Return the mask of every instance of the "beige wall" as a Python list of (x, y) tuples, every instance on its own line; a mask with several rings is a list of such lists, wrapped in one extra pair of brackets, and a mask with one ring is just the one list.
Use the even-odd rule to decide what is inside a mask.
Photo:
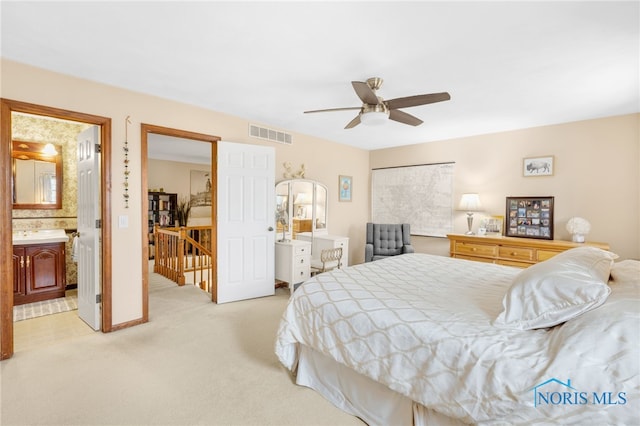
[[(570, 236), (565, 227), (569, 217), (580, 216), (585, 218), (593, 225), (587, 240), (606, 242), (623, 258), (640, 258), (640, 114), (629, 115), (512, 131), (374, 151), (370, 152), (371, 168), (455, 161), (455, 203), (465, 191), (479, 193), (487, 215), (505, 215), (505, 196), (555, 196), (555, 239), (569, 240)], [(549, 177), (522, 177), (522, 158), (553, 155), (555, 174)], [(448, 239), (412, 237), (417, 251), (441, 254), (448, 253)], [(456, 211), (454, 215), (454, 232), (463, 232), (467, 229), (465, 213)], [(475, 214), (474, 231), (479, 224), (482, 214)]]
[(190, 180), (191, 170), (210, 171), (210, 166), (206, 165), (181, 162), (152, 159), (148, 159), (147, 174), (149, 190), (159, 190), (162, 188), (166, 193), (178, 193), (178, 200), (185, 198), (188, 200), (190, 195)]
[[(112, 168), (113, 318), (114, 325), (141, 318), (142, 308), (141, 276), (142, 242), (140, 123), (145, 123), (218, 136), (227, 141), (273, 146), (276, 151), (276, 181), (283, 180), (284, 162), (291, 162), (295, 171), (305, 163), (306, 178), (320, 181), (329, 187), (329, 233), (350, 237), (351, 264), (363, 262), (364, 224), (370, 217), (369, 204), (370, 168), (448, 161), (456, 161), (455, 184), (456, 199), (463, 192), (480, 192), (488, 214), (504, 214), (505, 195), (554, 195), (556, 199), (556, 237), (568, 239), (564, 226), (570, 216), (581, 215), (594, 225), (589, 239), (609, 242), (613, 250), (624, 257), (640, 257), (640, 237), (639, 114), (466, 138), (370, 152), (295, 133), (291, 147), (248, 137), (248, 120), (179, 103), (2, 60), (1, 66), (0, 97), (112, 118), (113, 164)], [(555, 177), (523, 178), (521, 170), (522, 157), (540, 155), (555, 155)], [(131, 120), (128, 131), (130, 206), (127, 210), (122, 200), (123, 177), (122, 146), (125, 139), (125, 120), (128, 115)], [(447, 254), (446, 240), (415, 237), (414, 242), (418, 251)], [(353, 175), (353, 202), (338, 202), (338, 175)], [(455, 232), (465, 230), (464, 213), (455, 213)], [(129, 228), (118, 228), (119, 215), (129, 216)]]
[[(204, 109), (35, 68), (3, 59), (1, 63), (0, 96), (4, 98), (112, 118), (113, 165), (112, 170), (112, 233), (113, 255), (112, 260), (113, 324), (117, 325), (140, 318), (142, 314), (141, 270), (142, 242), (140, 123), (144, 123), (219, 136), (226, 141), (273, 146), (276, 152), (276, 181), (281, 180), (285, 161), (290, 161), (296, 170), (304, 162), (307, 171), (306, 178), (318, 180), (329, 187), (329, 233), (350, 237), (350, 258), (357, 262), (363, 260), (364, 224), (368, 215), (368, 198), (369, 152), (292, 132), (293, 145), (281, 145), (248, 137), (248, 120)], [(122, 149), (125, 138), (125, 120), (129, 115), (131, 122), (128, 133), (129, 153), (129, 190), (130, 196), (129, 209), (125, 208), (122, 195), (124, 167)], [(352, 203), (339, 203), (337, 191), (338, 177), (342, 174), (353, 176), (354, 190)], [(129, 217), (129, 228), (118, 228), (118, 218), (121, 214)], [(269, 127), (269, 123), (254, 123), (260, 125)]]

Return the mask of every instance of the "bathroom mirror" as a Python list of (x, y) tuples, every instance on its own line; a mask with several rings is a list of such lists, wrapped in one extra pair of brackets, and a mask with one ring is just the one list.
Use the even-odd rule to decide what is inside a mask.
[(14, 209), (62, 209), (62, 157), (59, 151), (60, 147), (55, 145), (32, 142), (12, 141), (12, 197)]
[(316, 181), (304, 179), (291, 179), (279, 182), (276, 186), (276, 203), (277, 231), (283, 234), (285, 239), (295, 239), (298, 233), (327, 233), (327, 207), (328, 199), (326, 186)]

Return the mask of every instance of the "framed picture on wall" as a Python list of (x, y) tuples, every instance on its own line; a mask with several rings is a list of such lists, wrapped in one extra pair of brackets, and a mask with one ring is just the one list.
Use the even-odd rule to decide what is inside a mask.
[(193, 207), (202, 206), (211, 206), (212, 200), (211, 201), (212, 191), (212, 184), (209, 171), (197, 170), (191, 170), (190, 175), (190, 202)]
[(352, 177), (348, 176), (340, 175), (339, 178), (339, 201), (352, 201)]
[(554, 197), (550, 196), (541, 197), (506, 197), (506, 236), (529, 238), (546, 239), (553, 240), (553, 221)]
[(210, 172), (206, 170), (190, 170), (190, 195), (189, 199), (190, 205), (190, 223), (201, 225), (210, 223), (212, 215), (211, 211), (212, 201), (212, 184)]
[(544, 157), (539, 157), (523, 158), (523, 177), (544, 176), (552, 176), (554, 173), (554, 156), (542, 156)]

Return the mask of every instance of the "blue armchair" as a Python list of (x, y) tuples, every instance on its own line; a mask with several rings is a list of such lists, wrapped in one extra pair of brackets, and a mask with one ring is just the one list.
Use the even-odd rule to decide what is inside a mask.
[(392, 256), (408, 253), (414, 253), (414, 249), (411, 244), (410, 235), (410, 226), (408, 223), (400, 224), (381, 224), (367, 223), (366, 228), (365, 262), (368, 262)]

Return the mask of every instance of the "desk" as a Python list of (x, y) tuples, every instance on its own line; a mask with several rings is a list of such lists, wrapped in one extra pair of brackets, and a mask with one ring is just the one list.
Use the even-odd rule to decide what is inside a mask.
[(305, 233), (300, 233), (295, 237), (299, 240), (306, 241), (310, 243), (313, 242), (311, 249), (312, 259), (320, 260), (320, 252), (324, 249), (336, 248), (340, 247), (343, 249), (342, 266), (345, 267), (349, 265), (349, 237), (324, 234), (314, 234), (312, 239), (312, 235), (309, 231)]

